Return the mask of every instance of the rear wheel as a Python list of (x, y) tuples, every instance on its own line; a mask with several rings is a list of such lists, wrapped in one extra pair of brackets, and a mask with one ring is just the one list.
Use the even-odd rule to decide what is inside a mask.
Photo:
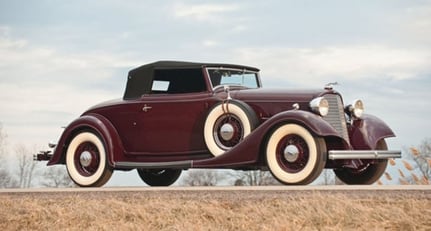
[(66, 157), (66, 166), (70, 177), (76, 184), (82, 187), (99, 187), (104, 185), (111, 177), (113, 170), (107, 163), (105, 146), (101, 138), (92, 132), (85, 131), (77, 134), (72, 140), (67, 148)]
[(321, 173), (326, 163), (326, 146), (322, 138), (314, 137), (308, 130), (301, 126), (294, 124), (287, 124), (281, 126), (273, 131), (270, 136), (266, 146), (266, 161), (271, 172), (277, 180), (284, 184), (288, 184), (303, 185), (308, 184), (315, 180)]
[[(369, 160), (362, 160), (360, 167), (356, 169), (348, 168), (334, 169), (335, 175), (343, 182), (347, 184), (356, 184), (363, 185), (372, 184), (378, 180), (385, 172), (387, 165), (388, 161), (386, 158), (381, 160), (373, 160), (373, 163)], [(377, 150), (388, 150), (386, 142), (382, 140), (377, 143)]]
[(140, 177), (144, 182), (150, 186), (168, 186), (173, 184), (178, 179), (181, 174), (182, 170), (180, 169), (137, 169), (138, 173)]

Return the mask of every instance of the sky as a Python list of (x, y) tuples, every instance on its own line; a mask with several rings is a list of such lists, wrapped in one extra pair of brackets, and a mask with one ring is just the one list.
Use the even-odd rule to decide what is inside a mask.
[(431, 124), (428, 119), (431, 114), (431, 0), (389, 1), (356, 0), (302, 1), (166, 1), (116, 0), (96, 1), (18, 0), (12, 1), (0, 0), (0, 122), (8, 136), (9, 146), (21, 144), (44, 149), (48, 141), (57, 141), (64, 127), (91, 106), (106, 100), (122, 97), (128, 71), (138, 66), (159, 60), (173, 60), (232, 63), (254, 66), (260, 68), (263, 85), (267, 88), (322, 88), (328, 82), (339, 82), (335, 89), (341, 92), (346, 103), (358, 98), (363, 99), (367, 113), (380, 117), (393, 129), (398, 137), (387, 140), (391, 149), (401, 149), (415, 145), (430, 136)]

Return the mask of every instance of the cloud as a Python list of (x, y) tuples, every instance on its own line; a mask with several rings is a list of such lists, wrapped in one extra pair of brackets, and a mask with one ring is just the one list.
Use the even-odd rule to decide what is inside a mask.
[(97, 103), (114, 98), (121, 98), (124, 89), (127, 72), (131, 67), (137, 67), (136, 62), (126, 55), (99, 52), (69, 53), (65, 54), (55, 49), (38, 46), (25, 39), (17, 39), (10, 36), (7, 28), (0, 28), (0, 122), (4, 124), (12, 141), (23, 140), (29, 140), (41, 142), (39, 138), (48, 136), (54, 139), (59, 135), (58, 128), (66, 125), (91, 106)]
[(204, 4), (188, 4), (180, 3), (182, 4), (177, 4), (173, 6), (174, 15), (179, 18), (183, 18), (188, 19), (201, 21), (220, 22), (225, 21), (224, 17), (226, 17), (226, 13), (237, 11), (239, 8), (239, 6), (235, 4), (222, 4), (218, 3)]
[(91, 82), (108, 80), (112, 78), (114, 73), (112, 69), (122, 69), (137, 66), (136, 62), (126, 55), (120, 53), (114, 54), (97, 51), (70, 53), (63, 53), (51, 47), (47, 47), (35, 46), (26, 40), (12, 38), (3, 33), (0, 37), (0, 82), (17, 82), (37, 85), (42, 82), (54, 85), (82, 86), (82, 82), (89, 81)]
[(336, 78), (360, 79), (381, 78), (400, 80), (412, 79), (427, 74), (431, 74), (431, 50), (417, 50), (398, 48), (376, 45), (363, 45), (359, 46), (336, 46), (312, 48), (294, 48), (276, 47), (254, 48), (237, 48), (235, 58), (251, 65), (255, 65), (261, 68), (263, 73), (270, 76), (275, 79), (281, 79), (286, 78), (304, 84), (323, 80), (332, 81)]
[(406, 39), (412, 40), (416, 43), (420, 43), (426, 45), (431, 45), (431, 1), (426, 5), (418, 6), (414, 7), (410, 7), (406, 9), (408, 20), (407, 18), (407, 23), (400, 24), (406, 33), (400, 35)]

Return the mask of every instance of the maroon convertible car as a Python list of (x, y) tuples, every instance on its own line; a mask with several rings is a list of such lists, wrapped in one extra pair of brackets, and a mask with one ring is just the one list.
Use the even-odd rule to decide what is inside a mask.
[(381, 120), (374, 116), (363, 113), (364, 107), (362, 100), (356, 100), (349, 104), (345, 104), (340, 94), (327, 85), (323, 90), (279, 90), (262, 88), (258, 68), (229, 64), (201, 63), (170, 61), (160, 61), (141, 66), (130, 71), (127, 78), (127, 85), (123, 98), (102, 103), (91, 108), (66, 127), (57, 144), (50, 144), (54, 151), (43, 151), (35, 155), (35, 160), (49, 160), (48, 165), (65, 164), (72, 180), (79, 186), (88, 187), (102, 186), (108, 181), (114, 170), (131, 170), (136, 169), (142, 180), (150, 186), (167, 186), (173, 184), (184, 170), (192, 168), (217, 168), (243, 170), (269, 170), (277, 180), (284, 184), (309, 184), (319, 176), (324, 168), (332, 169), (340, 180), (348, 184), (370, 184), (378, 180), (385, 171), (388, 159), (401, 157), (401, 151), (388, 151), (385, 139), (395, 136), (392, 130)]

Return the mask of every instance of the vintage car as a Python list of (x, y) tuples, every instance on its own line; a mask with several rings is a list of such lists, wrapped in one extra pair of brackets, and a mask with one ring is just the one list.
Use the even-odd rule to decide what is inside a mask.
[(348, 184), (370, 184), (378, 180), (385, 171), (388, 159), (401, 157), (401, 151), (388, 151), (385, 139), (395, 136), (392, 130), (381, 120), (374, 116), (363, 113), (364, 107), (362, 100), (356, 100), (349, 104), (344, 104), (342, 97), (330, 84), (319, 90), (282, 90), (262, 88), (259, 69), (242, 65), (169, 61), (159, 61), (135, 68), (129, 72), (123, 98), (102, 103), (91, 108), (66, 127), (57, 144), (50, 145), (54, 152), (45, 151), (34, 156), (38, 160), (49, 160), (48, 165), (65, 164), (72, 180), (78, 185), (84, 187), (102, 186), (109, 180), (114, 169), (124, 171), (136, 169), (141, 179), (150, 186), (167, 186), (173, 184), (179, 177), (182, 171), (193, 168), (216, 168), (242, 170), (269, 170), (277, 180), (284, 184), (291, 185), (309, 184), (319, 176), (324, 168), (332, 169), (340, 180)]

